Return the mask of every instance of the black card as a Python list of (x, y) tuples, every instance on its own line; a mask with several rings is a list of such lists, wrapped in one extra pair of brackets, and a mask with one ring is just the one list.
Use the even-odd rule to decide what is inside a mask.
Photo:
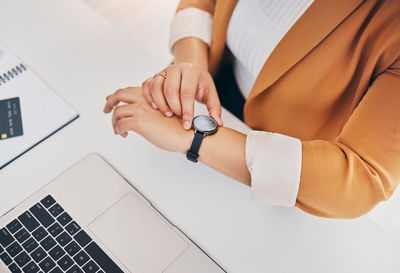
[(10, 98), (11, 99), (0, 100), (0, 140), (4, 140), (8, 138), (19, 136), (23, 135), (22, 118), (21, 116), (20, 101), (18, 97)]

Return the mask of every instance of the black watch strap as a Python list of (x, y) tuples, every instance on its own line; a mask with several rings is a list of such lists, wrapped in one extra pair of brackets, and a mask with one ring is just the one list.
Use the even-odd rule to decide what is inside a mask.
[(198, 152), (201, 144), (204, 137), (204, 133), (197, 131), (196, 131), (194, 135), (194, 138), (191, 146), (186, 156), (188, 160), (192, 161), (193, 162), (198, 162)]

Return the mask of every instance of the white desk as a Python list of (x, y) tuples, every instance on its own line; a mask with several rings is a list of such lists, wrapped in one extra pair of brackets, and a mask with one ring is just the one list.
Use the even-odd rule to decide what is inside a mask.
[[(126, 140), (112, 134), (109, 117), (102, 113), (105, 96), (120, 87), (139, 84), (169, 63), (171, 57), (167, 51), (168, 27), (178, 0), (115, 0), (107, 2), (120, 3), (130, 3), (130, 7), (116, 10), (118, 17), (107, 16), (107, 8), (100, 13), (79, 0), (50, 1), (2, 0), (0, 10), (0, 39), (18, 55), (63, 97), (75, 107), (81, 115), (79, 119), (14, 162), (0, 172), (0, 210), (1, 214), (69, 167), (90, 152), (98, 152), (130, 180), (161, 209), (163, 213), (179, 226), (230, 272), (244, 273), (267, 272), (400, 272), (400, 243), (364, 217), (349, 221), (324, 219), (308, 215), (299, 210), (265, 206), (249, 200), (249, 189), (227, 178), (200, 164), (192, 164), (181, 155), (160, 151), (138, 136), (131, 134)], [(246, 128), (225, 112), (224, 121), (229, 126)], [(102, 4), (106, 0), (96, 0)]]

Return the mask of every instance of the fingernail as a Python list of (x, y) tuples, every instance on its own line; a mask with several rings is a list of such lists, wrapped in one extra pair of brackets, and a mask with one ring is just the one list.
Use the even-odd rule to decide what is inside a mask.
[(167, 112), (166, 111), (165, 116), (170, 117), (174, 114), (171, 112)]
[(184, 124), (184, 128), (185, 130), (189, 130), (191, 127), (190, 122), (189, 121), (185, 121)]
[(223, 123), (221, 117), (217, 115), (216, 115), (214, 119), (215, 119), (220, 126), (222, 126)]
[(152, 101), (151, 105), (154, 109), (158, 109), (157, 105), (153, 102)]

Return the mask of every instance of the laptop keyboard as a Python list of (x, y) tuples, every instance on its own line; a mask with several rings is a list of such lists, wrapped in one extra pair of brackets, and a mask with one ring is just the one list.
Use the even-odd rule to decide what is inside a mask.
[(91, 272), (102, 273), (118, 273), (123, 272), (101, 248), (91, 238), (54, 199), (51, 195), (49, 195), (4, 227), (0, 229), (0, 258), (11, 272), (38, 273), (57, 273), (61, 272), (72, 273), (87, 273)]

